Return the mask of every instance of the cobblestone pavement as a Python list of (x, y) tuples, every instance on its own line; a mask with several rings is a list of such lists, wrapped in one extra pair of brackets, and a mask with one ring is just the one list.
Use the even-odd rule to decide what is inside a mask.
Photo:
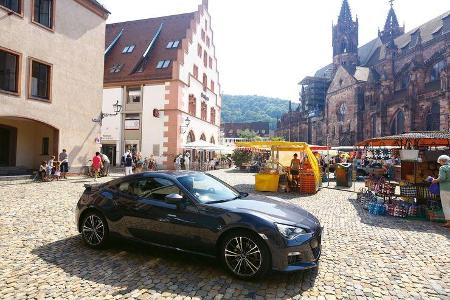
[[(0, 182), (0, 299), (50, 298), (63, 299), (100, 299), (125, 298), (148, 299), (284, 299), (288, 298), (301, 299), (450, 299), (450, 231), (428, 222), (412, 221), (386, 217), (370, 216), (354, 202), (355, 194), (343, 191), (323, 189), (315, 196), (303, 197), (292, 194), (270, 194), (304, 207), (317, 216), (325, 227), (323, 239), (323, 253), (319, 269), (289, 274), (275, 273), (257, 282), (245, 282), (234, 279), (225, 273), (216, 260), (183, 254), (117, 241), (107, 250), (97, 251), (85, 248), (74, 226), (74, 207), (83, 189), (83, 184), (92, 180), (80, 178), (73, 178), (66, 181), (46, 183), (12, 182)], [(230, 171), (216, 171), (215, 174), (243, 191), (252, 192), (253, 175)]]

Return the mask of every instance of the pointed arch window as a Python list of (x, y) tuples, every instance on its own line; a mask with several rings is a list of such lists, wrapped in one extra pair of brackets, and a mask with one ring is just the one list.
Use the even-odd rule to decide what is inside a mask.
[(200, 140), (205, 141), (206, 141), (206, 137), (204, 133), (203, 132), (200, 138)]
[(404, 123), (405, 123), (405, 119), (403, 111), (399, 110), (394, 117), (391, 123), (391, 134), (394, 135), (401, 134), (405, 132), (405, 128)]
[(375, 114), (373, 116), (372, 114), (371, 121), (371, 137), (374, 138), (377, 136), (377, 118)]
[(187, 138), (187, 143), (190, 143), (195, 142), (195, 136), (193, 131), (191, 130), (188, 135)]
[(439, 103), (435, 102), (436, 103), (433, 103), (431, 108), (426, 118), (426, 130), (429, 131), (436, 131), (440, 130), (440, 110)]
[(410, 81), (410, 76), (409, 72), (405, 72), (402, 76), (401, 78), (400, 85), (400, 89), (404, 89), (408, 88)]
[(430, 81), (435, 81), (440, 80), (440, 78), (441, 74), (446, 66), (446, 61), (444, 60), (442, 60), (433, 65), (433, 66), (431, 70), (430, 79)]
[(213, 136), (212, 136), (210, 140), (211, 145), (212, 144), (215, 144), (215, 140)]

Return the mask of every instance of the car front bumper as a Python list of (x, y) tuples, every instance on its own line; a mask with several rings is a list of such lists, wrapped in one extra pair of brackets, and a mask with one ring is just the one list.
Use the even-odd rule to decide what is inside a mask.
[(277, 271), (288, 272), (304, 270), (318, 267), (320, 255), (321, 255), (321, 244), (322, 230), (320, 229), (319, 231), (302, 236), (297, 239), (290, 241), (288, 241), (285, 247), (276, 247), (276, 249), (272, 249), (272, 268)]

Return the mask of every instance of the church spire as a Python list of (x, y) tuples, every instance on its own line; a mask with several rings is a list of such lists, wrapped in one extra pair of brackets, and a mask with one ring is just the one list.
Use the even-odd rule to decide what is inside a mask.
[(379, 36), (383, 43), (383, 44), (394, 45), (394, 39), (403, 34), (404, 34), (404, 27), (400, 27), (399, 24), (393, 5), (394, 0), (389, 0), (390, 4), (390, 8), (388, 14), (384, 27), (384, 30), (381, 32), (379, 32)]
[(340, 14), (338, 18), (338, 23), (345, 24), (352, 24), (352, 17), (350, 7), (348, 1), (349, 0), (343, 0), (340, 12)]

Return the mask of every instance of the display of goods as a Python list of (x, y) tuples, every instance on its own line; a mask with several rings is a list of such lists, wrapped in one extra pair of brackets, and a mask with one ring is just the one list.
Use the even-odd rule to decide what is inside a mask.
[(419, 216), (419, 207), (416, 205), (411, 205), (409, 208), (408, 212), (408, 216), (415, 217)]
[(396, 205), (394, 204), (387, 204), (389, 205), (385, 205), (386, 210), (388, 215), (393, 216), (395, 215), (395, 211)]
[(368, 210), (370, 214), (377, 215), (385, 215), (386, 211), (384, 204), (378, 203), (370, 203), (368, 206)]
[(445, 222), (445, 216), (443, 212), (443, 210), (429, 210), (427, 215), (429, 220), (433, 222)]
[(417, 190), (415, 186), (411, 185), (402, 185), (404, 186), (400, 186), (400, 195), (406, 197), (416, 197), (417, 193)]
[(393, 216), (404, 218), (407, 217), (408, 213), (408, 209), (405, 207), (401, 205), (396, 205), (394, 209), (394, 214)]

